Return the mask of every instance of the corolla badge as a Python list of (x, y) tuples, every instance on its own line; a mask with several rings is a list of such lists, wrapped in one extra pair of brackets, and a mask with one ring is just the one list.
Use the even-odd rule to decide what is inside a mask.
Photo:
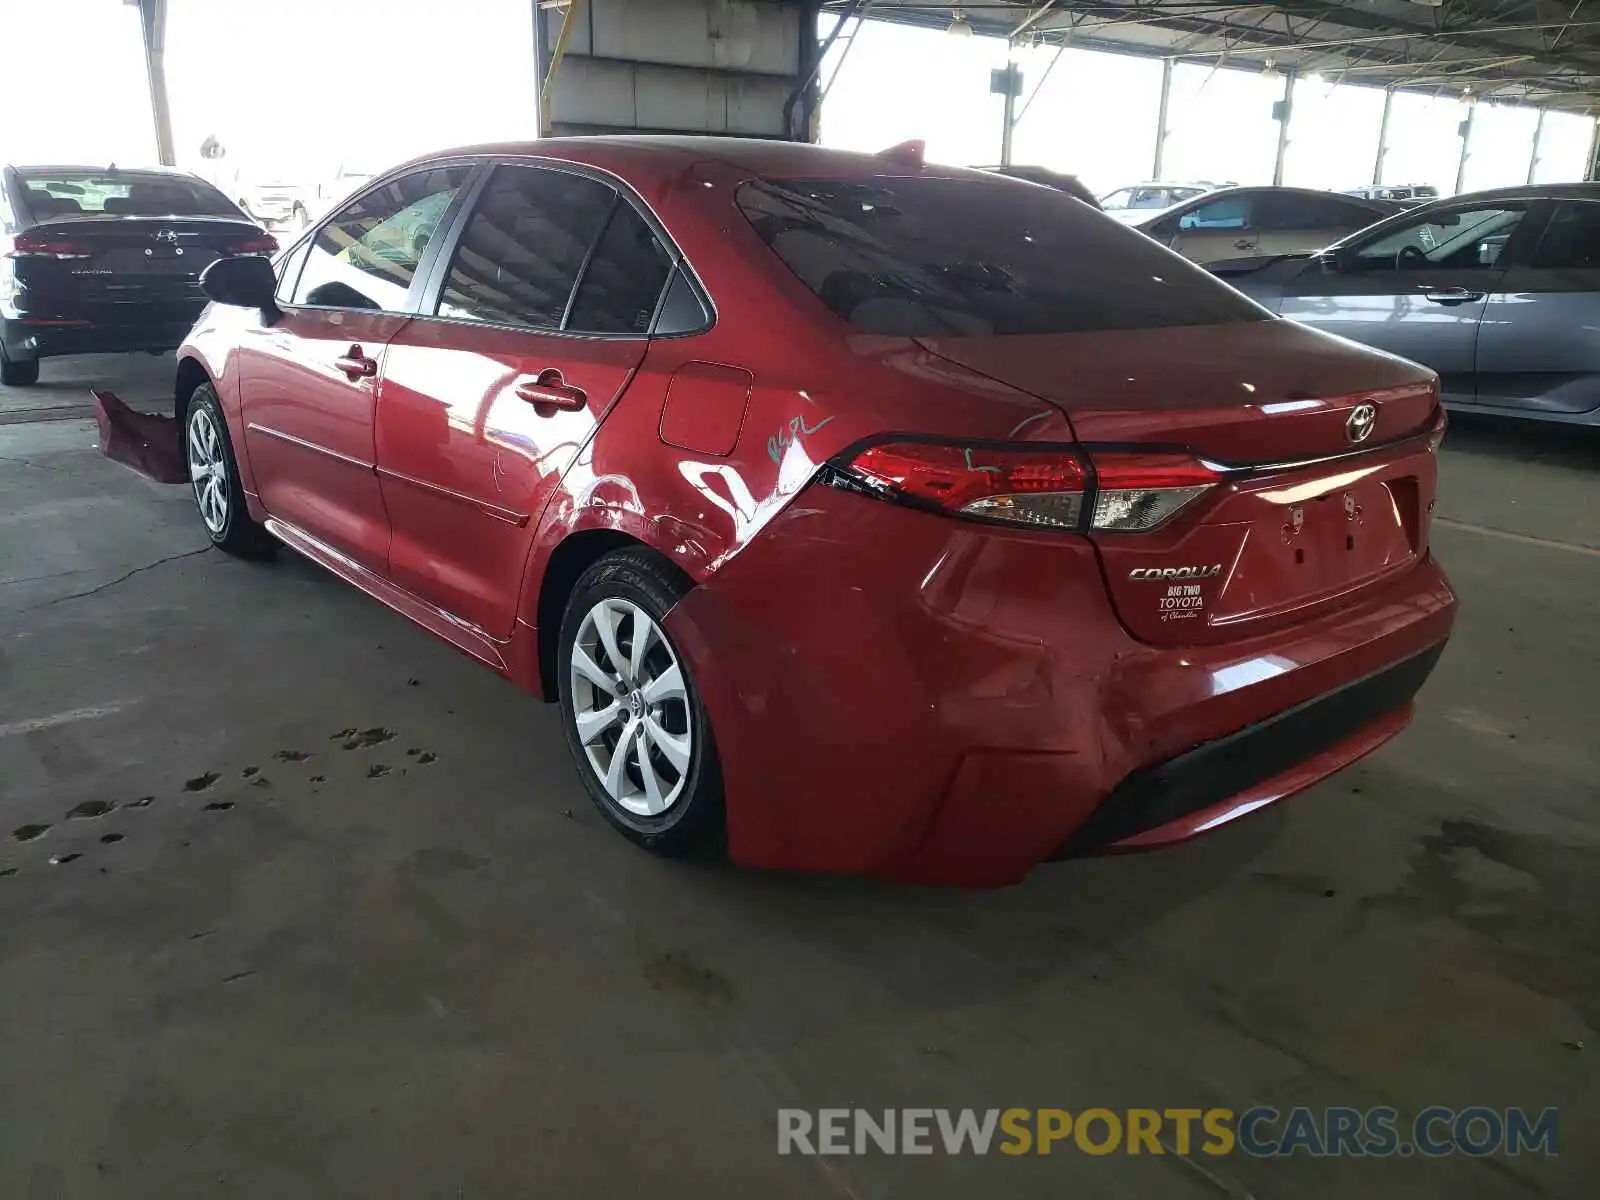
[(1129, 572), (1128, 579), (1135, 581), (1203, 580), (1219, 576), (1222, 570), (1222, 564), (1196, 565), (1171, 568), (1135, 568)]
[(156, 240), (166, 242), (170, 244), (175, 244), (178, 239), (177, 234), (173, 231), (169, 229), (162, 229), (154, 235)]
[(1352, 409), (1346, 423), (1346, 435), (1349, 442), (1358, 443), (1365, 441), (1371, 434), (1375, 426), (1377, 414), (1376, 406), (1371, 403), (1362, 403)]

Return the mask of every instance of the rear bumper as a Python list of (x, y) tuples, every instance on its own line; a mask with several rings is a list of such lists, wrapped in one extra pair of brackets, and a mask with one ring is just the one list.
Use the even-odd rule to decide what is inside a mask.
[(8, 358), (18, 362), (74, 354), (138, 351), (167, 351), (177, 348), (184, 340), (203, 308), (202, 304), (174, 313), (169, 309), (153, 321), (148, 311), (109, 315), (70, 324), (56, 322), (71, 318), (53, 318), (47, 323), (20, 318), (0, 318), (0, 335)]
[(1093, 548), (1080, 538), (979, 528), (823, 488), (812, 488), (711, 579), (693, 590), (668, 617), (668, 626), (688, 656), (716, 733), (726, 787), (730, 852), (742, 864), (869, 873), (912, 881), (979, 886), (1010, 882), (1061, 851), (1131, 847), (1181, 839), (1325, 778), (1398, 732), (1452, 625), (1457, 600), (1432, 558), (1318, 618), (1239, 642), (1203, 647), (1154, 647), (1133, 639), (1112, 613)]
[(1433, 670), (1445, 646), (1442, 642), (1369, 675), (1303, 702), (1227, 736), (1208, 741), (1176, 757), (1136, 771), (1124, 778), (1067, 840), (1057, 857), (1109, 848), (1136, 848), (1177, 840), (1202, 832), (1306, 787), (1382, 744), (1408, 724), (1412, 699)]

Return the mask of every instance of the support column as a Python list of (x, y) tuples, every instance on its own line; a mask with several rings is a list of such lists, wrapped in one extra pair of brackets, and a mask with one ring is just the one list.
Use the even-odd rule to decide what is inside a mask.
[(1014, 61), (1008, 61), (1005, 67), (991, 70), (990, 93), (1003, 94), (1004, 102), (1000, 165), (1007, 168), (1011, 165), (1013, 136), (1016, 123), (1016, 100), (1022, 87), (1022, 73)]
[(1173, 58), (1164, 58), (1162, 65), (1162, 75), (1153, 165), (1151, 177), (1152, 181), (1159, 181), (1163, 178), (1165, 146), (1168, 132), (1169, 111), (1174, 62)]
[(130, 0), (137, 5), (140, 13), (149, 92), (159, 163), (172, 167), (176, 162), (164, 68), (164, 49), (167, 9), (166, 0)]
[(1534, 133), (1526, 181), (1531, 186), (1534, 182), (1536, 173), (1540, 160), (1540, 151), (1546, 115), (1545, 107), (1539, 107), (1536, 126)]
[[(1006, 90), (1004, 98), (1004, 124), (1001, 151), (1001, 165), (1005, 167), (1011, 166), (1015, 119), (1016, 89), (1012, 83)], [(1014, 68), (1014, 64), (1008, 64), (1008, 85)]]
[(1600, 119), (1594, 119), (1592, 126), (1583, 173), (1583, 181), (1592, 181), (1600, 176), (1600, 171), (1596, 171), (1596, 155), (1600, 148)]
[(1466, 167), (1470, 152), (1470, 142), (1476, 108), (1475, 103), (1468, 106), (1466, 115), (1457, 128), (1462, 140), (1454, 189), (1454, 194), (1459, 194), (1464, 190)]
[(1286, 154), (1289, 143), (1289, 131), (1292, 114), (1293, 95), (1297, 74), (1293, 67), (1285, 71), (1283, 97), (1274, 107), (1274, 115), (1280, 122), (1273, 177), (1273, 186), (1281, 186), (1283, 182)]
[(1378, 142), (1371, 184), (1377, 186), (1381, 184), (1385, 160), (1389, 149), (1388, 140), (1391, 113), (1394, 97), (1394, 87), (1386, 87), (1380, 123)]

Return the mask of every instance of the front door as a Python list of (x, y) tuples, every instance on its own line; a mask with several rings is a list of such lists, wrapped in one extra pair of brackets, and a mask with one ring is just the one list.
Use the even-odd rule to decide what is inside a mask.
[(1586, 413), (1600, 408), (1600, 292), (1600, 201), (1566, 200), (1556, 204), (1538, 244), (1531, 254), (1512, 263), (1489, 298), (1477, 341), (1478, 403), (1554, 415)]
[(312, 240), (279, 320), (252, 328), (240, 344), (240, 371), (246, 446), (258, 494), (268, 514), (300, 529), (375, 571), (386, 569), (389, 527), (375, 470), (375, 390), (389, 341), (410, 321), (409, 296), (434, 231), (471, 169), (452, 165), (409, 174), (361, 196), (329, 219)]
[(1314, 263), (1292, 283), (1279, 311), (1283, 316), (1422, 363), (1440, 373), (1444, 398), (1455, 403), (1473, 403), (1476, 342), (1480, 318), (1505, 269), (1500, 260), (1513, 248), (1528, 207), (1520, 201), (1494, 205), (1468, 204), (1382, 227), (1368, 240), (1348, 244), (1324, 261), (1320, 270)]
[(379, 476), (393, 531), (389, 575), (404, 588), (496, 639), (510, 636), (532, 532), (548, 498), (643, 359), (657, 302), (671, 269), (671, 256), (636, 210), (608, 184), (584, 175), (544, 167), (507, 164), (496, 168), (459, 238), (431, 314), (408, 324), (391, 342), (379, 391), (377, 441)]

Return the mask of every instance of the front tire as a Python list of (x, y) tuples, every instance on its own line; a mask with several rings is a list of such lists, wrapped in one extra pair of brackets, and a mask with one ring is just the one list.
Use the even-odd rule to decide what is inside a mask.
[(615, 552), (598, 560), (580, 578), (570, 598), (561, 627), (558, 660), (558, 687), (563, 726), (575, 763), (592, 800), (605, 818), (632, 842), (663, 856), (681, 856), (716, 849), (724, 823), (722, 778), (710, 724), (685, 660), (663, 627), (664, 617), (687, 589), (656, 556), (641, 548)]
[(202, 522), (212, 543), (227, 553), (246, 558), (269, 558), (275, 551), (277, 543), (266, 530), (249, 515), (226, 422), (212, 384), (207, 383), (195, 388), (185, 414), (183, 443), (193, 491)]

